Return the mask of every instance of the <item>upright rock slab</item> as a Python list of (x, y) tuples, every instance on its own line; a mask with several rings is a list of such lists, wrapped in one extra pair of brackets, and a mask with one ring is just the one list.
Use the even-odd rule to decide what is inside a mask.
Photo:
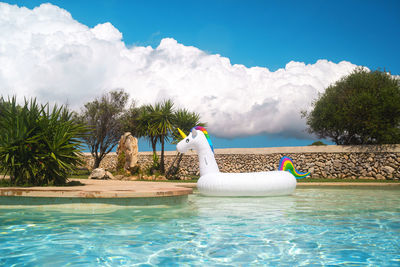
[(137, 138), (133, 137), (131, 133), (127, 132), (122, 135), (117, 148), (117, 155), (119, 160), (123, 161), (118, 163), (123, 163), (123, 167), (126, 173), (130, 173), (131, 170), (136, 166), (137, 166), (138, 160), (138, 142)]

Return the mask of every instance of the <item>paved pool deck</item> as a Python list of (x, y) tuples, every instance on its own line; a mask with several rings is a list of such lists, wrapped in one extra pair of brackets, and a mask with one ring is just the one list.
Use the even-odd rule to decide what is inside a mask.
[(152, 198), (161, 197), (184, 196), (191, 194), (193, 192), (192, 188), (183, 187), (175, 183), (167, 183), (139, 181), (100, 180), (84, 179), (70, 179), (73, 181), (79, 181), (84, 185), (72, 186), (56, 186), (36, 187), (0, 187), (0, 196), (36, 197), (76, 198)]

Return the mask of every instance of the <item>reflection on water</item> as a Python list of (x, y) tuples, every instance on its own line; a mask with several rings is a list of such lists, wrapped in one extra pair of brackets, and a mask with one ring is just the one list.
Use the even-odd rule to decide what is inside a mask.
[(90, 266), (107, 265), (115, 266), (140, 264), (159, 265), (257, 265), (356, 265), (391, 266), (400, 264), (400, 240), (400, 190), (370, 189), (349, 189), (309, 188), (297, 190), (292, 196), (259, 198), (255, 197), (242, 197), (238, 198), (190, 196), (186, 204), (168, 206), (126, 207), (110, 205), (101, 208), (77, 209), (61, 205), (55, 205), (50, 208), (36, 207), (12, 209), (0, 209), (0, 265), (10, 266), (14, 264), (52, 266), (69, 264)]

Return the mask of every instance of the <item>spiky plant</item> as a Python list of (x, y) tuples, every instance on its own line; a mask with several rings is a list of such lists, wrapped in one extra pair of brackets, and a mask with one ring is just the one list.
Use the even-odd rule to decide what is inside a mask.
[(51, 109), (48, 104), (40, 105), (33, 99), (29, 101), (25, 100), (23, 105), (18, 105), (15, 97), (7, 101), (0, 99), (0, 141), (0, 170), (9, 175), (11, 183), (15, 185), (58, 185), (65, 184), (68, 173), (72, 171), (77, 164), (81, 163), (80, 154), (81, 138), (86, 131), (85, 126), (74, 121), (71, 114), (66, 107), (59, 107), (55, 106)]

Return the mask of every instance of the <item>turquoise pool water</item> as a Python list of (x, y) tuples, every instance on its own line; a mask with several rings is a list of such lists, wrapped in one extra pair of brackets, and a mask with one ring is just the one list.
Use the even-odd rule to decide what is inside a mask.
[(400, 190), (370, 189), (341, 189), (323, 188), (303, 189), (299, 188), (293, 196), (264, 198), (225, 198), (190, 196), (187, 204), (171, 206), (133, 207), (103, 206), (98, 208), (94, 206), (78, 207), (59, 205), (44, 207), (12, 208), (0, 205), (0, 266), (178, 266), (231, 266), (266, 265), (273, 266), (332, 265), (355, 266), (400, 266)]

